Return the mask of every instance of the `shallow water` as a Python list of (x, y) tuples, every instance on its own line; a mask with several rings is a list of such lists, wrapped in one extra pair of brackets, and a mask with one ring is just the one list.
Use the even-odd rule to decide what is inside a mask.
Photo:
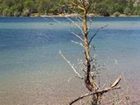
[[(77, 32), (75, 33), (80, 34), (79, 28), (77, 28), (76, 24), (80, 24), (78, 19), (70, 18), (8, 18), (3, 17), (5, 18), (0, 18), (0, 94), (0, 105), (44, 105), (48, 104), (51, 105), (57, 103), (56, 105), (62, 105), (63, 101), (61, 100), (69, 100), (69, 97), (74, 93), (80, 94), (80, 91), (83, 90), (83, 86), (79, 87), (79, 82), (74, 80), (74, 74), (70, 68), (60, 56), (58, 52), (62, 50), (65, 55), (75, 64), (78, 58), (82, 59), (82, 49), (78, 46), (71, 42), (71, 40), (80, 41), (79, 39), (74, 36), (71, 32)], [(98, 28), (107, 25), (106, 27), (99, 32), (93, 41), (95, 45), (96, 49), (96, 53), (98, 61), (105, 66), (106, 70), (102, 71), (107, 75), (106, 79), (109, 79), (110, 75), (123, 74), (130, 83), (134, 83), (132, 87), (140, 91), (139, 89), (140, 63), (139, 64), (140, 56), (140, 18), (126, 18), (111, 18), (100, 17), (96, 18), (89, 18), (90, 36), (94, 34)], [(80, 90), (73, 90), (78, 87)], [(71, 20), (75, 22), (75, 24), (72, 23)]]

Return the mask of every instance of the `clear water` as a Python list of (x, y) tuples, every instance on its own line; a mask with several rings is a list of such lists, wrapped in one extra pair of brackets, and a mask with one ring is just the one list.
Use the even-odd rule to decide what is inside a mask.
[[(60, 48), (66, 56), (73, 62), (76, 62), (79, 57), (82, 58), (82, 49), (78, 46), (72, 43), (71, 40), (80, 41), (79, 39), (74, 36), (71, 32), (75, 32), (80, 35), (80, 31), (75, 24), (74, 24), (67, 18), (10, 18), (2, 17), (0, 20), (0, 93), (2, 93), (0, 96), (0, 105), (18, 105), (23, 104), (29, 105), (34, 103), (30, 100), (35, 100), (32, 96), (33, 93), (30, 93), (31, 90), (40, 89), (37, 91), (41, 92), (43, 89), (47, 91), (47, 89), (53, 86), (53, 83), (61, 87), (61, 82), (56, 80), (61, 80), (60, 78), (66, 77), (70, 78), (73, 73), (69, 67), (65, 62), (60, 56), (58, 52), (59, 52)], [(139, 80), (140, 72), (139, 73), (140, 65), (140, 29), (140, 18), (136, 17), (130, 18), (127, 17), (123, 18), (117, 18), (107, 17), (109, 18), (101, 17), (95, 18), (90, 18), (89, 27), (90, 25), (90, 37), (95, 33), (97, 29), (105, 25), (108, 25), (98, 33), (93, 42), (95, 44), (97, 57), (100, 63), (105, 63), (108, 70), (114, 73), (121, 73), (123, 74), (136, 85), (134, 87), (140, 84)], [(80, 24), (77, 19), (71, 18), (76, 24)], [(16, 99), (20, 94), (24, 95), (21, 99), (17, 100)], [(39, 100), (33, 104), (38, 105)], [(40, 99), (44, 99), (42, 95)], [(25, 100), (29, 100), (26, 103)], [(54, 81), (56, 82), (49, 82)]]

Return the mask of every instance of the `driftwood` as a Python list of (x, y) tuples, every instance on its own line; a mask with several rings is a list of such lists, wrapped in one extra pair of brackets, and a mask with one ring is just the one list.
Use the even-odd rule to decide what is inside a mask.
[(86, 97), (93, 95), (98, 95), (102, 96), (103, 94), (108, 92), (112, 90), (120, 89), (121, 87), (116, 85), (120, 84), (119, 83), (121, 79), (120, 75), (111, 86), (107, 88), (100, 90), (95, 91), (97, 92), (93, 92), (87, 93), (77, 98), (68, 104), (71, 105), (80, 100)]

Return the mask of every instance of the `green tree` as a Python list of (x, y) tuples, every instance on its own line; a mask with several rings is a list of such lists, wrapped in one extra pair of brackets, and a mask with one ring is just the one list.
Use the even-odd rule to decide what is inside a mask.
[(37, 10), (39, 14), (48, 14), (49, 11), (51, 7), (51, 3), (52, 4), (50, 0), (37, 0), (36, 3)]
[(124, 9), (124, 14), (129, 15), (131, 15), (131, 9), (128, 7)]
[(23, 15), (26, 16), (30, 16), (33, 11), (35, 7), (34, 2), (33, 0), (25, 0), (23, 3), (23, 9), (24, 7), (23, 11)]

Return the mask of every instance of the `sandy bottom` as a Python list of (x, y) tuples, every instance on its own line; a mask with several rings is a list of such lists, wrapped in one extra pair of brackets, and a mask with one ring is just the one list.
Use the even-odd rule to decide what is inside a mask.
[[(37, 71), (33, 72), (26, 72), (18, 73), (18, 76), (13, 73), (3, 75), (3, 79), (1, 79), (0, 92), (0, 105), (67, 105), (70, 101), (83, 94), (87, 92), (82, 81), (77, 78), (75, 78), (72, 72), (51, 72), (49, 73), (45, 71)], [(130, 102), (134, 104), (132, 105), (138, 105), (137, 103), (139, 102), (140, 94), (139, 84), (134, 83), (137, 81), (131, 81), (128, 79), (123, 79), (122, 84), (123, 88), (121, 90), (112, 92), (103, 97), (103, 99), (104, 105), (111, 105), (113, 101), (114, 102), (119, 102), (119, 105), (128, 105), (127, 102)], [(85, 99), (84, 101), (77, 102), (76, 105), (83, 105), (83, 103), (86, 103)], [(110, 83), (111, 81), (106, 79), (103, 83), (108, 82)], [(112, 78), (116, 78), (109, 75), (108, 74), (107, 78), (111, 77)]]
[(35, 71), (37, 72), (30, 72), (18, 73), (18, 75), (12, 74), (5, 74), (5, 76), (6, 78), (1, 79), (0, 90), (0, 105), (62, 105), (68, 103), (73, 97), (77, 95), (78, 96), (80, 95), (83, 88), (80, 84), (81, 84), (78, 79), (74, 80), (74, 78), (71, 78), (71, 75), (66, 75), (62, 73), (62, 74), (57, 73), (57, 75), (54, 73), (41, 72)]

